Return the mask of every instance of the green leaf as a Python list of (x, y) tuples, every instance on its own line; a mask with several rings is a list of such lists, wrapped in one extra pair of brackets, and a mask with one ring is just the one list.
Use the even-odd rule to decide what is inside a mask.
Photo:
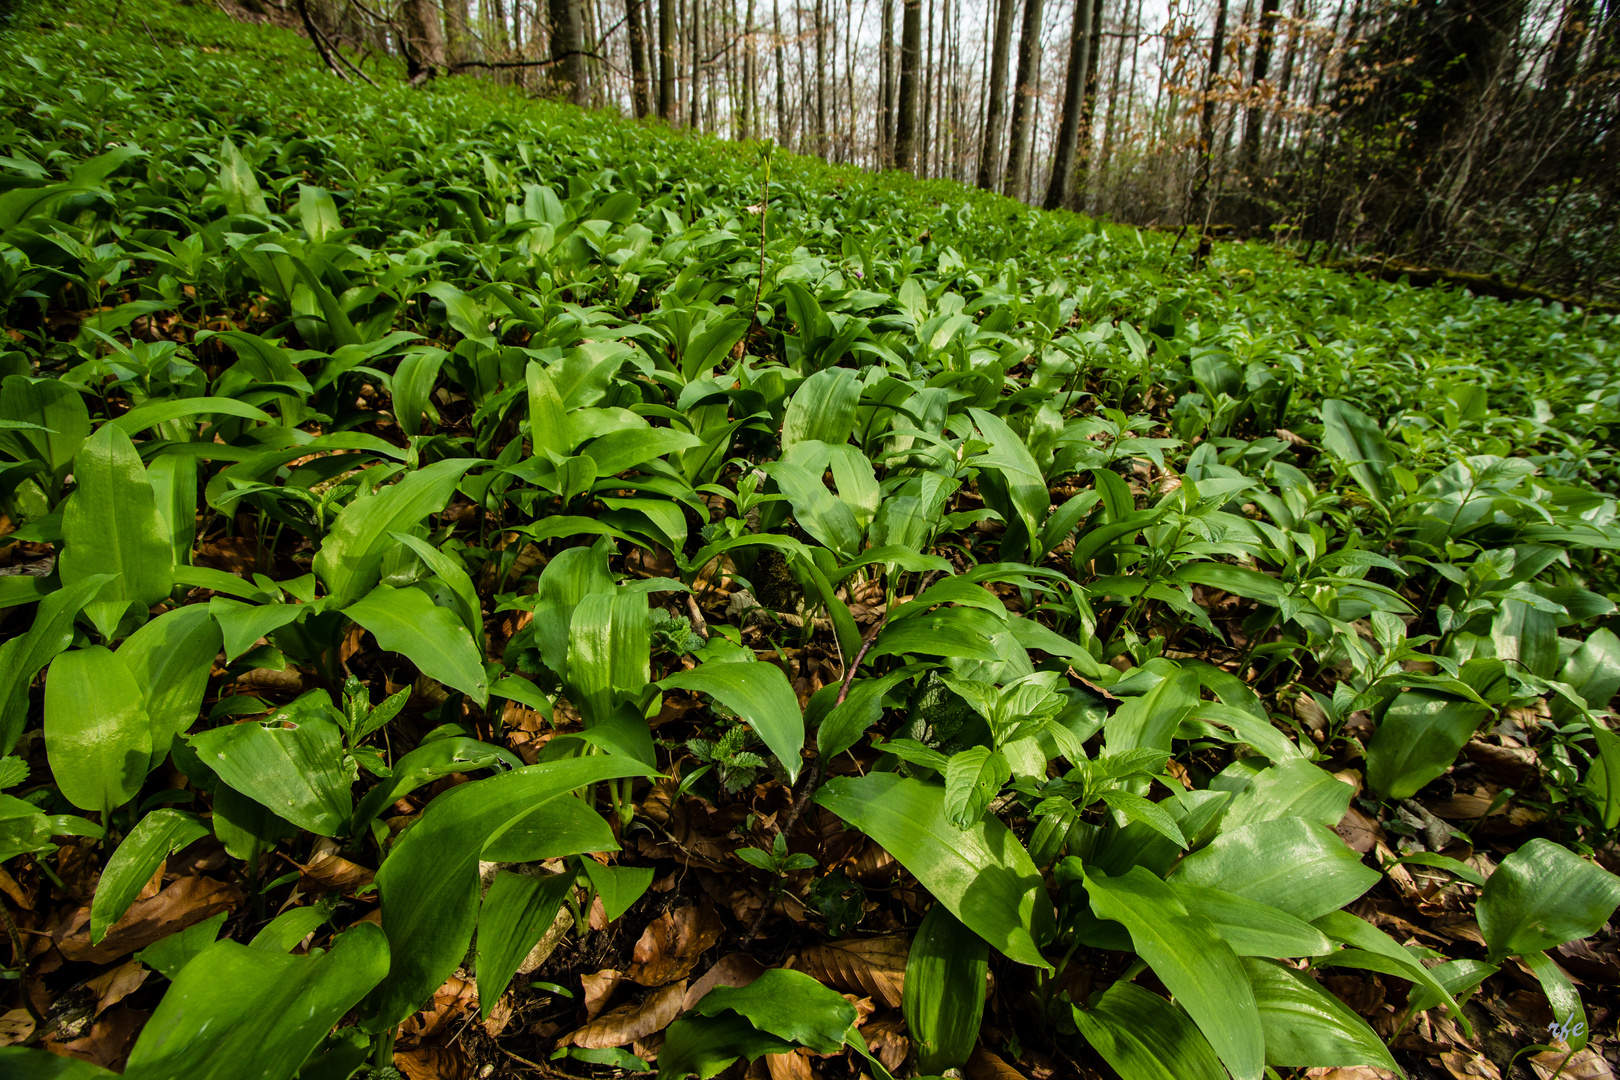
[(273, 423), (275, 418), (258, 408), (237, 399), (218, 397), (167, 399), (150, 402), (134, 408), (110, 421), (110, 425), (130, 436), (172, 420), (188, 417), (210, 415), (232, 416), (264, 423)]
[(624, 693), (638, 694), (650, 680), (650, 608), (646, 596), (625, 590), (610, 592), (597, 592), (584, 596), (573, 609), (570, 625), (566, 686), (571, 700), (580, 710), (588, 729), (608, 723)]
[(100, 1080), (120, 1075), (84, 1060), (66, 1057), (43, 1050), (17, 1046), (0, 1047), (0, 1072), (11, 1080)]
[(402, 480), (374, 494), (360, 494), (339, 513), (314, 560), (314, 569), (338, 604), (349, 604), (369, 591), (378, 581), (383, 558), (396, 545), (391, 534), (410, 530), (424, 518), (445, 508), (463, 474), (477, 462), (470, 459), (447, 459), (407, 474)]
[(947, 1069), (963, 1069), (977, 1041), (983, 1012), (988, 968), (988, 947), (984, 940), (961, 923), (942, 902), (931, 906), (914, 936), (908, 956), (903, 985), (903, 1012), (918, 1055), (918, 1067), (924, 1075), (940, 1075)]
[(708, 1080), (740, 1058), (745, 1058), (751, 1062), (766, 1054), (790, 1052), (796, 1048), (792, 1042), (758, 1030), (745, 1018), (735, 1013), (727, 1012), (717, 1017), (689, 1017), (675, 1021), (666, 1030), (666, 1037), (658, 1057), (658, 1080), (678, 1080), (690, 1076)]
[(854, 746), (868, 729), (881, 718), (883, 697), (901, 681), (915, 674), (915, 669), (903, 666), (878, 678), (854, 679), (843, 703), (834, 705), (816, 730), (818, 751), (821, 758), (828, 761)]
[(593, 859), (581, 859), (582, 866), (602, 902), (605, 916), (609, 923), (614, 922), (646, 892), (654, 877), (654, 868), (602, 864)]
[(35, 430), (13, 429), (13, 433), (0, 435), (0, 447), (9, 447), (18, 459), (34, 458), (45, 464), (58, 484), (66, 475), (83, 442), (91, 435), (92, 427), (87, 407), (79, 390), (61, 380), (52, 378), (32, 379), (23, 375), (7, 375), (0, 383), (0, 419), (36, 425)]
[(524, 959), (552, 926), (575, 880), (572, 873), (533, 875), (504, 871), (497, 873), (478, 915), (476, 972), (481, 1018), (487, 1019)]
[(334, 939), (331, 949), (321, 955), (296, 957), (219, 940), (182, 969), (132, 1049), (124, 1076), (130, 1080), (232, 1080), (249, 1075), (270, 1080), (289, 1079), (342, 1016), (387, 973), (390, 947), (382, 931), (370, 923), (359, 923)]
[(703, 693), (713, 697), (748, 722), (784, 767), (790, 782), (795, 781), (802, 766), (801, 752), (804, 740), (804, 720), (791, 686), (781, 669), (770, 663), (755, 661), (738, 663), (706, 663), (692, 670), (678, 673), (657, 683), (663, 689), (679, 689)]
[(378, 585), (361, 599), (343, 608), (343, 614), (372, 633), (382, 649), (407, 656), (422, 673), (462, 692), (481, 706), (488, 703), (488, 687), (480, 652), (464, 622), (448, 608), (440, 607), (421, 589)]
[(852, 558), (860, 548), (861, 530), (852, 510), (844, 501), (834, 497), (819, 477), (806, 469), (785, 461), (776, 461), (763, 466), (793, 506), (794, 516), (800, 527), (817, 541), (834, 552), (842, 559)]
[(1006, 755), (983, 746), (974, 746), (952, 755), (944, 772), (946, 813), (954, 825), (965, 829), (983, 817), (985, 811), (1012, 774)]
[(462, 962), (472, 937), (479, 906), (478, 863), (485, 848), (497, 843), (510, 828), (551, 800), (577, 788), (602, 781), (647, 774), (642, 764), (603, 754), (538, 764), (449, 789), (430, 803), (417, 823), (398, 840), (376, 875), (382, 904), (383, 926), (394, 949), (389, 976), (369, 996), (361, 1013), (364, 1030), (377, 1031), (392, 1027), (416, 1010)]
[(1404, 948), (1385, 932), (1346, 911), (1333, 911), (1314, 920), (1314, 925), (1335, 940), (1347, 943), (1356, 947), (1328, 954), (1317, 961), (1320, 966), (1345, 966), (1395, 975), (1434, 991), (1471, 1039), (1472, 1028), (1451, 994), (1429, 969), (1422, 965), (1416, 955)]
[(571, 422), (561, 396), (550, 376), (542, 365), (531, 359), (525, 370), (530, 429), (530, 438), (534, 456), (541, 459), (569, 457), (577, 444)]
[(1376, 503), (1385, 504), (1391, 493), (1386, 487), (1389, 469), (1394, 459), (1389, 443), (1380, 426), (1363, 412), (1340, 400), (1328, 399), (1322, 403), (1321, 412), (1324, 423), (1323, 445), (1333, 454), (1348, 466), (1351, 474)]
[(1323, 955), (1333, 949), (1333, 943), (1320, 931), (1306, 922), (1275, 907), (1214, 888), (1192, 885), (1173, 877), (1169, 884), (1189, 913), (1207, 918), (1239, 957), (1291, 958)]
[[(225, 784), (301, 828), (329, 838), (346, 834), (352, 811), (351, 787), (356, 778), (351, 767), (345, 768), (340, 726), (308, 708), (295, 712), (289, 707), (265, 722), (251, 721), (194, 734), (189, 740), (202, 762), (213, 770)], [(273, 726), (290, 721), (295, 727)]]
[(1366, 865), (1335, 833), (1323, 826), (1296, 816), (1251, 824), (1221, 834), (1207, 846), (1186, 857), (1175, 870), (1176, 882), (1216, 888), (1275, 907), (1309, 923), (1354, 901), (1379, 881), (1380, 874)]
[(1188, 843), (1174, 819), (1165, 809), (1141, 796), (1122, 788), (1108, 788), (1098, 793), (1100, 797), (1110, 808), (1123, 814), (1127, 820), (1140, 822), (1184, 849), (1188, 848)]
[(135, 954), (136, 959), (173, 981), (189, 962), (215, 942), (230, 912), (222, 911), (185, 929), (169, 935)]
[(197, 719), (212, 667), (223, 641), (220, 630), (207, 605), (190, 605), (170, 611), (145, 624), (122, 643), (116, 653), (131, 673), (143, 695), (151, 727), (152, 756), (149, 767), (156, 768), (167, 755), (174, 737), (184, 734)]
[(12, 638), (0, 646), (0, 753), (8, 753), (14, 748), (26, 722), (28, 707), (28, 688), (35, 676), (72, 643), (75, 619), (81, 610), (113, 576), (98, 573), (48, 594), (40, 602), (31, 626), (25, 635)]
[(1132, 983), (1122, 981), (1113, 983), (1090, 1008), (1072, 1007), (1071, 1014), (1078, 1031), (1124, 1080), (1187, 1080), (1192, 1077), (1222, 1077), (1226, 1073), (1208, 1040), (1181, 1008)]
[(1368, 786), (1386, 799), (1408, 798), (1450, 768), (1462, 748), (1489, 714), (1489, 708), (1474, 702), (1423, 689), (1412, 689), (1396, 695), (1384, 712), (1376, 732), (1366, 745)]
[(521, 760), (504, 749), (467, 737), (451, 737), (431, 741), (418, 747), (393, 762), (391, 775), (367, 791), (355, 811), (351, 835), (364, 835), (365, 827), (394, 802), (433, 781), (456, 772), (468, 773), (502, 763), (513, 768), (521, 767)]
[(1355, 789), (1316, 764), (1300, 758), (1293, 758), (1261, 770), (1233, 799), (1221, 822), (1221, 831), (1228, 831), (1249, 824), (1294, 816), (1331, 828), (1342, 822)]
[(125, 913), (140, 891), (168, 855), (207, 835), (208, 831), (194, 816), (169, 809), (159, 809), (148, 814), (135, 826), (109, 859), (97, 884), (91, 906), (90, 923), (92, 943), (99, 943), (113, 924)]
[(1121, 877), (1085, 876), (1093, 913), (1100, 919), (1121, 922), (1130, 933), (1133, 946), (1196, 1023), (1227, 1068), (1237, 1080), (1258, 1080), (1263, 1070), (1264, 1042), (1255, 1000), (1239, 959), (1208, 919), (1190, 914), (1167, 884), (1141, 867), (1134, 867)]
[(223, 141), (219, 152), (220, 166), (218, 181), (228, 214), (268, 217), (270, 212), (252, 169), (232, 140), (227, 136)]
[(1536, 976), (1557, 1022), (1570, 1031), (1567, 1042), (1571, 1049), (1578, 1051), (1585, 1048), (1589, 1037), (1587, 1018), (1578, 992), (1563, 971), (1544, 952), (1532, 951), (1521, 955), (1524, 962)]
[(116, 580), (104, 586), (86, 609), (108, 637), (129, 601), (149, 605), (165, 598), (173, 586), (174, 554), (164, 521), (158, 511), (155, 492), (130, 437), (114, 425), (106, 424), (85, 441), (74, 461), (75, 489), (63, 511), (62, 528), (64, 547), (58, 562), (63, 583), (68, 586), (94, 575), (117, 574)]
[(281, 913), (257, 933), (249, 943), (248, 947), (278, 953), (288, 953), (307, 937), (329, 921), (335, 909), (337, 898), (336, 894), (328, 894), (322, 900), (314, 904), (291, 908)]
[(946, 817), (944, 787), (886, 773), (873, 773), (862, 778), (834, 777), (819, 790), (815, 801), (878, 842), (962, 922), (1013, 961), (1050, 969), (1038, 944), (1051, 939), (1055, 925), (1055, 911), (1028, 853), (1001, 821), (989, 816), (961, 831)]
[(151, 724), (138, 683), (122, 660), (104, 647), (94, 646), (60, 654), (51, 664), (46, 683), (44, 707), (44, 737), (53, 775), (63, 796), (80, 809), (109, 813), (135, 796), (146, 777), (152, 749)]
[(696, 1015), (713, 1018), (729, 1010), (747, 1019), (754, 1028), (790, 1042), (805, 1046), (819, 1054), (834, 1054), (844, 1046), (845, 1034), (857, 1020), (856, 1008), (840, 994), (801, 972), (784, 968), (769, 968), (746, 987), (715, 986), (694, 1005)]
[(1541, 951), (1597, 933), (1620, 905), (1620, 878), (1549, 840), (1534, 838), (1503, 860), (1487, 881), (1476, 908), (1479, 926), (1489, 948), (1489, 960)]
[(1264, 1031), (1266, 1061), (1271, 1066), (1301, 1068), (1368, 1065), (1405, 1075), (1383, 1042), (1361, 1017), (1305, 974), (1275, 962), (1257, 959), (1246, 959), (1242, 962), (1251, 984)]
[[(1460, 1000), (1466, 993), (1471, 991), (1500, 969), (1496, 966), (1478, 960), (1462, 959), (1447, 962), (1428, 969), (1430, 973), (1443, 988)], [(1425, 985), (1414, 985), (1408, 994), (1408, 1010), (1413, 1014), (1424, 1011), (1441, 1003), (1441, 994)]]
[(833, 447), (848, 442), (854, 427), (862, 387), (857, 372), (849, 368), (828, 368), (809, 376), (795, 391), (783, 419), (780, 443), (784, 456), (794, 445), (808, 441), (817, 441)]
[(868, 660), (888, 655), (917, 654), (995, 663), (1002, 659), (990, 639), (1006, 629), (1004, 619), (980, 608), (950, 607), (904, 619), (892, 619), (880, 632), (868, 654)]

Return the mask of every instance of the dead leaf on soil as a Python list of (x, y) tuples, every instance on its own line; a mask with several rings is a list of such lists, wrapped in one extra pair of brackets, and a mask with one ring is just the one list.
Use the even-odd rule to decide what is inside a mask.
[(688, 988), (682, 1004), (683, 1010), (693, 1008), (714, 986), (744, 987), (750, 984), (766, 970), (763, 965), (747, 954), (733, 953), (723, 957)]
[(70, 1042), (58, 1044), (47, 1041), (44, 1047), (61, 1056), (77, 1058), (111, 1070), (121, 1064), (150, 1014), (124, 1006), (117, 1006), (96, 1021), (84, 1035)]
[(31, 1034), (34, 1027), (33, 1020), (25, 1009), (17, 1008), (0, 1015), (0, 1046), (8, 1046), (20, 1042)]
[(787, 1053), (765, 1055), (764, 1060), (771, 1080), (814, 1080), (814, 1075), (808, 1058), (798, 1051)]
[(857, 991), (871, 996), (891, 1008), (900, 1007), (905, 968), (911, 945), (905, 934), (891, 934), (873, 938), (847, 939), (810, 947), (802, 951), (793, 963), (795, 968), (842, 990)]
[(974, 1051), (966, 1066), (965, 1071), (971, 1080), (1025, 1080), (1024, 1075), (981, 1044), (975, 1047)]
[(1501, 1080), (1500, 1071), (1494, 1063), (1477, 1053), (1465, 1053), (1452, 1051), (1441, 1054), (1439, 1061), (1450, 1074), (1459, 1080), (1473, 1080), (1478, 1077), (1487, 1080)]
[(876, 1056), (891, 1073), (899, 1070), (910, 1052), (910, 1042), (905, 1032), (905, 1022), (900, 1018), (891, 1016), (873, 1020), (861, 1026), (861, 1033), (868, 1045), (868, 1049)]
[(97, 994), (96, 1014), (98, 1015), (117, 1003), (141, 986), (150, 972), (141, 962), (133, 960), (89, 981), (87, 986)]
[(587, 1021), (593, 1020), (600, 1014), (615, 991), (622, 981), (623, 977), (617, 970), (605, 968), (592, 975), (582, 975), (582, 983)]
[(394, 1066), (409, 1080), (470, 1080), (474, 1074), (471, 1066), (461, 1054), (455, 1050), (436, 1046), (425, 1046), (409, 1050), (396, 1052), (393, 1059)]
[(559, 1040), (559, 1045), (572, 1045), (584, 1048), (599, 1049), (623, 1046), (662, 1030), (680, 1014), (686, 990), (685, 979), (651, 992), (643, 1001), (616, 1008)]
[(1565, 1052), (1547, 1051), (1529, 1058), (1530, 1063), (1540, 1080), (1550, 1080), (1556, 1074), (1568, 1080), (1613, 1080), (1614, 1073), (1606, 1060), (1589, 1047), (1575, 1054), (1565, 1063)]
[(300, 883), (302, 891), (312, 894), (329, 891), (350, 895), (372, 882), (375, 871), (331, 853), (321, 852), (313, 856), (308, 863), (301, 866), (303, 877)]
[(136, 901), (99, 944), (91, 945), (89, 938), (89, 906), (78, 908), (66, 923), (51, 934), (65, 958), (72, 961), (107, 964), (242, 902), (243, 894), (235, 886), (204, 877), (189, 877), (175, 882), (156, 896)]
[(658, 986), (686, 976), (696, 965), (704, 952), (715, 944), (723, 931), (722, 923), (710, 902), (665, 911), (650, 923), (635, 945), (632, 964), (625, 974), (632, 981), (644, 986)]
[(1350, 1066), (1348, 1067), (1321, 1067), (1309, 1069), (1305, 1074), (1308, 1080), (1394, 1080), (1395, 1074), (1390, 1071), (1367, 1066)]

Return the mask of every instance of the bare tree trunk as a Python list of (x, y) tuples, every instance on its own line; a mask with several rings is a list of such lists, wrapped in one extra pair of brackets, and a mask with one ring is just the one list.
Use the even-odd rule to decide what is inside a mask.
[(447, 44), (447, 54), (451, 62), (459, 63), (474, 59), (476, 55), (476, 45), (470, 33), (469, 0), (448, 0), (445, 4), (445, 25)]
[(411, 84), (417, 84), (429, 78), (445, 66), (445, 57), (441, 16), (432, 0), (405, 0), (401, 10), (408, 77)]
[[(1115, 135), (1115, 121), (1127, 39), (1124, 22), (1122, 18), (1110, 81), (1102, 142), (1095, 174), (1098, 178), (1099, 198), (1107, 182), (1106, 172), (1112, 153)], [(1123, 9), (1128, 14), (1128, 2)]]
[(810, 113), (812, 96), (807, 59), (806, 36), (803, 20), (804, 13), (803, 0), (795, 0), (794, 6), (795, 16), (799, 91), (797, 99), (797, 111), (798, 121), (796, 125), (798, 136), (799, 152), (803, 154), (814, 153), (810, 145), (813, 128), (813, 118)]
[(785, 53), (779, 6), (779, 0), (772, 0), (774, 32), (773, 46), (774, 54), (776, 107), (777, 113), (777, 143), (785, 149), (791, 149), (792, 143), (786, 87)]
[(702, 110), (702, 67), (703, 31), (701, 0), (690, 0), (688, 27), (689, 54), (688, 125), (692, 130), (701, 130), (703, 117)]
[(1024, 176), (1031, 135), (1035, 98), (1036, 71), (1039, 64), (1043, 6), (1043, 0), (1025, 0), (1012, 104), (1009, 149), (1004, 188), (1004, 193), (1013, 198), (1022, 200), (1025, 194)]
[(826, 21), (824, 15), (824, 6), (827, 0), (816, 0), (814, 33), (816, 58), (815, 109), (816, 154), (826, 160), (829, 151), (827, 118)]
[(755, 24), (756, 0), (747, 0), (744, 30), (745, 38), (745, 49), (743, 61), (744, 84), (742, 94), (742, 106), (744, 111), (743, 130), (743, 139), (752, 140), (764, 129), (759, 116), (756, 28)]
[(894, 56), (894, 0), (881, 0), (880, 13), (879, 74), (877, 131), (877, 146), (878, 168), (894, 168), (893, 140), (894, 136), (894, 104), (891, 76)]
[(1083, 209), (1089, 191), (1095, 108), (1098, 96), (1099, 72), (1101, 64), (1102, 36), (1104, 17), (1104, 0), (1095, 0), (1092, 15), (1092, 35), (1088, 55), (1088, 69), (1085, 80), (1083, 103), (1077, 140), (1076, 177), (1071, 184), (1071, 196), (1076, 210)]
[(1277, 101), (1273, 115), (1268, 139), (1273, 155), (1280, 145), (1283, 131), (1286, 124), (1286, 112), (1296, 69), (1296, 57), (1301, 36), (1305, 0), (1295, 0), (1294, 7), (1287, 37), (1282, 68), (1278, 85)]
[(1043, 206), (1049, 210), (1060, 208), (1069, 202), (1071, 180), (1075, 171), (1075, 162), (1087, 71), (1090, 65), (1093, 5), (1089, 0), (1075, 0), (1062, 113), (1053, 158), (1052, 174)]
[(676, 102), (675, 81), (675, 44), (676, 40), (675, 13), (676, 0), (658, 0), (659, 69), (658, 74), (658, 115), (668, 123), (675, 119)]
[(1017, 0), (997, 0), (988, 86), (985, 91), (985, 115), (981, 141), (981, 153), (978, 175), (978, 185), (981, 189), (994, 190), (1001, 171), (1001, 136), (1013, 19)]
[(1215, 93), (1223, 55), (1227, 13), (1227, 0), (1217, 0), (1210, 52), (1203, 92), (1203, 102), (1197, 149), (1198, 169), (1190, 203), (1190, 224), (1201, 225), (1208, 211), (1206, 200), (1214, 158), (1215, 121), (1218, 103)]
[(588, 100), (588, 88), (578, 6), (579, 0), (548, 0), (551, 25), (551, 58), (554, 62), (553, 77), (559, 88), (574, 104), (584, 106)]
[(626, 0), (626, 15), (631, 72), (631, 95), (633, 112), (638, 119), (647, 117), (649, 110), (649, 91), (645, 45), (645, 33), (641, 11), (644, 0)]
[(1256, 44), (1240, 153), (1242, 167), (1251, 187), (1257, 185), (1264, 118), (1263, 98), (1274, 41), (1276, 23), (1278, 16), (1279, 0), (1262, 0)]
[(926, 29), (926, 39), (923, 52), (922, 109), (920, 144), (918, 156), (918, 175), (926, 178), (931, 175), (930, 166), (935, 141), (933, 137), (934, 121), (934, 69), (935, 63), (933, 50), (934, 32), (934, 4), (929, 2)]
[(921, 50), (921, 0), (903, 0), (902, 34), (900, 55), (899, 114), (896, 129), (894, 162), (897, 169), (915, 171), (916, 125), (918, 114), (919, 84), (919, 62)]

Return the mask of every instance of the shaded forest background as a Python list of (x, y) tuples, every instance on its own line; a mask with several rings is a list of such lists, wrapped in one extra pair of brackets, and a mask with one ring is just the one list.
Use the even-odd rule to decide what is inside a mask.
[(1620, 298), (1620, 153), (1612, 136), (1620, 106), (1620, 0), (1241, 0), (971, 0), (248, 0), (213, 0), (241, 16), (295, 26), (312, 39), (336, 78), (377, 79), (380, 58), (400, 58), (414, 81), (461, 73), (739, 140), (760, 139), (836, 161), (961, 181), (1050, 208), (1065, 207), (1125, 223), (1267, 239), (1296, 246), (1306, 258), (1405, 271), (1416, 264), (1476, 275), (1475, 287), (1519, 282), (1573, 297)]

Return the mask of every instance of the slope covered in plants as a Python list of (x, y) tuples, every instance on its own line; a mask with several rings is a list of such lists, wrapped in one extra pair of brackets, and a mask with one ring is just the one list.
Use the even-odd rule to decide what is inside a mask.
[(272, 1077), (690, 1074), (1200, 1077), (1609, 1075), (1614, 1061), (1620, 752), (1609, 710), (1620, 688), (1614, 430), (1620, 402), (1620, 328), (1613, 319), (1355, 280), (1232, 244), (1192, 273), (1166, 240), (943, 185), (859, 173), (525, 100), (482, 83), (341, 87), (314, 69), (301, 39), (167, 4), (144, 16), (82, 1), (6, 29), (0, 145), (0, 370), (0, 885), (10, 951), (0, 1056), (9, 1076)]

